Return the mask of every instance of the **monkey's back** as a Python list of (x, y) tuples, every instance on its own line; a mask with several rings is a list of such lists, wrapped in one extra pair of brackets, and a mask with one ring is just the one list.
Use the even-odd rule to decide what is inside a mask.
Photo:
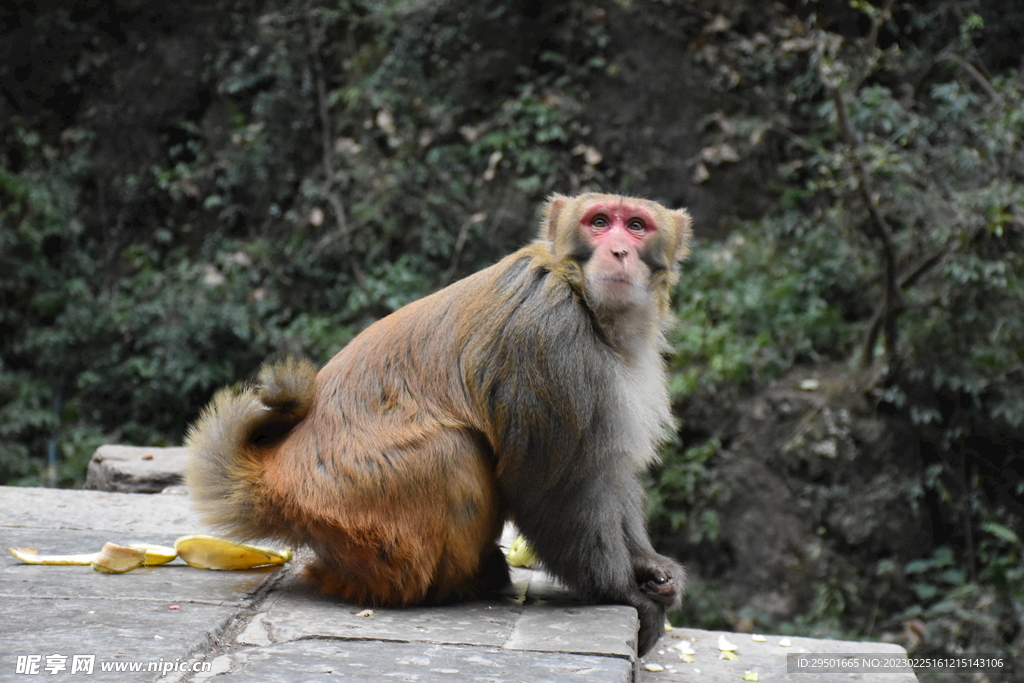
[(497, 494), (492, 446), (468, 385), (461, 351), (480, 335), (492, 336), (499, 321), (490, 307), (465, 304), (493, 296), (517, 261), (530, 260), (529, 247), (492, 266), (405, 307), (369, 326), (319, 371), (309, 412), (283, 439), (264, 454), (259, 493), (280, 515), (291, 541), (311, 545), (333, 570), (316, 578), (331, 592), (369, 604), (403, 604), (421, 601), (427, 594), (443, 600), (446, 588), (461, 586), (480, 569), (481, 554), (496, 539), (505, 515), (505, 505)]

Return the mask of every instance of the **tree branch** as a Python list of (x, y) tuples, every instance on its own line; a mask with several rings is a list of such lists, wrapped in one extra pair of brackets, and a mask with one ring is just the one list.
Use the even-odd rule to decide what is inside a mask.
[(320, 50), (323, 40), (323, 26), (316, 27), (313, 22), (313, 10), (311, 2), (307, 1), (304, 16), (309, 46), (310, 61), (316, 88), (318, 117), (321, 131), (322, 160), (325, 176), (323, 192), (335, 215), (337, 230), (336, 234), (325, 237), (319, 246), (323, 247), (326, 243), (345, 236), (349, 232), (343, 203), (334, 189), (335, 179), (333, 141), (333, 137), (326, 91), (326, 83)]
[(474, 223), (479, 214), (474, 214), (466, 218), (461, 226), (455, 243), (449, 265), (440, 280), (439, 286), (443, 288), (449, 284), (456, 270), (467, 240), (469, 230)]
[(902, 292), (915, 284), (917, 280), (941, 261), (952, 250), (947, 246), (943, 246), (925, 258), (900, 279), (899, 286)]
[(975, 81), (986, 93), (989, 97), (992, 105), (1005, 106), (1005, 102), (999, 92), (998, 93), (987, 78), (983, 75), (979, 69), (959, 55), (951, 52), (945, 52), (935, 57), (934, 63), (951, 62), (956, 64), (969, 74)]
[[(869, 326), (862, 345), (861, 364), (865, 368), (870, 365), (873, 351), (880, 329), (884, 329), (887, 373), (890, 377), (899, 365), (898, 332), (898, 317), (903, 308), (903, 299), (898, 280), (898, 263), (897, 250), (890, 226), (875, 201), (876, 194), (871, 177), (858, 152), (860, 144), (850, 120), (847, 106), (842, 93), (821, 55), (817, 64), (819, 77), (833, 103), (842, 137), (848, 149), (848, 157), (859, 193), (869, 214), (868, 234), (879, 242), (883, 264), (884, 300)], [(884, 7), (876, 11), (872, 18), (872, 27), (864, 42), (864, 64), (850, 81), (850, 90), (856, 92), (873, 69), (878, 54), (877, 39), (881, 27), (889, 17), (895, 0), (887, 0)]]
[[(887, 363), (894, 370), (898, 363), (898, 332), (897, 319), (903, 307), (903, 300), (897, 280), (898, 270), (897, 251), (890, 226), (875, 201), (875, 194), (870, 176), (858, 154), (858, 141), (849, 119), (847, 108), (842, 94), (827, 74), (821, 73), (822, 80), (834, 104), (840, 129), (848, 149), (849, 160), (858, 186), (858, 190), (870, 216), (868, 233), (879, 241), (884, 268), (885, 296), (879, 316), (885, 331)], [(863, 367), (869, 366), (877, 331), (869, 330), (862, 351), (861, 363)]]
[(863, 42), (867, 54), (856, 78), (852, 79), (849, 90), (853, 92), (858, 91), (864, 81), (873, 70), (878, 58), (877, 40), (880, 29), (890, 17), (895, 0), (888, 0), (882, 9), (876, 11), (872, 19), (871, 29)]

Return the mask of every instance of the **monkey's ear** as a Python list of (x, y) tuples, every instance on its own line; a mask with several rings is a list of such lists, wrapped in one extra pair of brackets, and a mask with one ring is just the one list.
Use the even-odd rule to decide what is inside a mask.
[(678, 239), (675, 250), (674, 259), (676, 261), (684, 259), (689, 253), (689, 246), (692, 236), (692, 220), (690, 215), (686, 209), (679, 209), (670, 212), (677, 230)]
[(558, 222), (561, 213), (571, 199), (561, 194), (554, 193), (549, 197), (545, 206), (542, 216), (540, 238), (553, 243), (557, 230)]

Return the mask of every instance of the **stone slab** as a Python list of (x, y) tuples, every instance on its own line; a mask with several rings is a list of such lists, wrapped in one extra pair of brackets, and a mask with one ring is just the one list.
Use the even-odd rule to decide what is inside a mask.
[[(33, 566), (5, 554), (0, 564), (0, 619), (9, 617), (0, 635), (0, 649), (14, 659), (0, 661), (0, 679), (16, 669), (17, 655), (96, 654), (96, 674), (104, 663), (138, 664), (206, 661), (214, 666), (212, 671), (239, 680), (302, 680), (342, 661), (356, 680), (400, 680), (414, 675), (420, 680), (559, 680), (632, 681), (631, 641), (637, 625), (629, 608), (565, 603), (569, 592), (539, 572), (516, 570), (517, 588), (507, 599), (445, 606), (374, 610), (370, 616), (357, 616), (363, 609), (316, 594), (291, 570), (280, 574), (285, 580), (254, 604), (252, 597), (274, 571), (212, 572), (190, 568), (179, 561), (122, 575), (101, 575), (84, 566)], [(106, 542), (149, 542), (171, 545), (181, 535), (207, 532), (185, 496), (0, 487), (0, 548), (36, 546), (44, 554), (95, 552)], [(102, 672), (104, 680), (155, 680), (152, 672)], [(594, 642), (615, 642), (614, 656), (604, 656)], [(530, 634), (531, 625), (545, 624), (545, 614), (553, 617), (543, 633)], [(599, 637), (597, 625), (611, 626), (611, 636)], [(189, 676), (174, 672), (166, 680), (189, 680)], [(618, 610), (620, 619), (610, 621), (606, 612)], [(293, 659), (316, 665), (296, 668)], [(572, 652), (557, 651), (567, 642)], [(52, 678), (73, 676), (65, 670)], [(217, 649), (211, 643), (227, 637)]]
[[(757, 673), (759, 683), (855, 683), (859, 681), (876, 681), (880, 683), (916, 683), (917, 679), (913, 673), (788, 673), (786, 655), (802, 653), (886, 653), (904, 658), (907, 652), (899, 645), (883, 643), (866, 643), (797, 637), (789, 637), (790, 646), (781, 647), (782, 636), (766, 636), (766, 642), (755, 642), (750, 634), (729, 633), (679, 628), (669, 632), (640, 663), (640, 679), (642, 683), (673, 683), (698, 680), (702, 683), (740, 683), (748, 670)], [(737, 661), (721, 659), (717, 641), (721, 634), (736, 647)], [(671, 647), (682, 640), (689, 640), (694, 651), (694, 664), (681, 662), (679, 651)], [(651, 672), (646, 669), (649, 664), (665, 667), (665, 671)]]
[[(33, 680), (82, 680), (139, 682), (156, 680), (158, 673), (102, 672), (103, 664), (120, 663), (125, 666), (138, 662), (141, 667), (184, 659), (192, 652), (197, 652), (209, 646), (212, 633), (219, 631), (239, 610), (233, 605), (181, 604), (177, 610), (169, 610), (168, 601), (121, 599), (116, 601), (86, 599), (69, 597), (52, 599), (3, 597), (0, 605), (0, 681)], [(40, 673), (35, 676), (17, 674), (18, 656), (40, 655)], [(71, 672), (73, 655), (95, 655), (93, 676)], [(44, 669), (47, 656), (64, 655), (67, 669), (52, 675)]]
[(335, 638), (499, 647), (503, 649), (542, 652), (566, 652), (621, 657), (628, 660), (635, 657), (636, 611), (626, 606), (571, 603), (534, 602), (530, 596), (431, 607), (377, 608), (368, 611), (349, 603), (313, 593), (311, 588), (299, 581), (292, 585), (280, 587), (273, 592), (238, 640), (241, 645), (276, 644), (313, 638)]
[[(0, 680), (33, 680), (31, 675), (17, 676), (18, 657), (40, 656), (38, 675), (49, 680), (88, 680), (86, 673), (71, 673), (73, 655), (94, 655), (92, 680), (127, 681), (155, 680), (158, 674), (145, 671), (145, 667), (183, 659), (208, 649), (213, 638), (251, 604), (250, 595), (266, 581), (268, 571), (218, 572), (197, 570), (176, 560), (174, 564), (136, 570), (123, 575), (102, 575), (85, 566), (44, 566), (23, 564), (7, 553), (7, 548), (36, 546), (44, 554), (86, 553), (98, 551), (105, 542), (152, 542), (170, 546), (178, 536), (204, 531), (185, 496), (125, 494), (0, 486)], [(66, 656), (65, 669), (51, 675), (45, 668), (48, 655)], [(142, 671), (102, 671), (103, 665), (142, 666)]]
[(163, 494), (153, 495), (22, 487), (0, 487), (0, 526), (32, 528), (109, 530), (129, 534), (167, 535), (175, 538), (182, 535), (198, 533), (210, 533), (197, 514), (192, 511), (188, 497), (182, 494)]
[(143, 447), (109, 444), (105, 444), (96, 449), (88, 465), (84, 489), (131, 493), (158, 493), (170, 486), (183, 484), (188, 449), (184, 447)]
[(271, 597), (254, 620), (264, 624), (271, 643), (281, 643), (311, 638), (334, 638), (441, 643), (500, 647), (507, 641), (523, 607), (510, 602), (474, 602), (435, 607), (375, 608), (369, 616), (357, 616), (365, 611), (361, 607), (325, 596), (316, 595), (303, 588), (296, 588)]
[[(419, 683), (445, 683), (479, 681), (490, 683), (626, 683), (632, 680), (631, 663), (627, 660), (611, 657), (588, 656), (559, 653), (539, 653), (437, 644), (360, 641), (329, 641), (307, 640), (280, 645), (244, 649), (224, 658), (231, 661), (215, 664), (214, 671), (230, 667), (230, 672), (215, 676), (218, 682), (300, 683), (338, 679), (355, 683), (380, 683), (384, 681), (415, 681)], [(200, 674), (194, 680), (205, 680)]]
[(524, 606), (523, 613), (515, 623), (513, 631), (503, 647), (507, 649), (526, 650), (538, 652), (557, 652), (590, 653), (623, 657), (628, 660), (635, 658), (638, 622), (635, 608), (619, 605), (549, 604), (528, 604)]
[[(26, 566), (4, 552), (0, 561), (0, 681), (28, 679), (15, 674), (18, 656), (40, 656), (40, 675), (52, 680), (83, 679), (65, 670), (52, 677), (45, 669), (47, 655), (96, 655), (94, 680), (184, 682), (210, 679), (299, 683), (336, 677), (357, 681), (612, 681), (626, 683), (634, 680), (636, 616), (631, 607), (574, 603), (567, 591), (540, 571), (513, 570), (513, 588), (507, 598), (446, 606), (374, 610), (367, 616), (358, 616), (363, 609), (314, 594), (298, 575), (297, 566), (241, 572), (209, 572), (176, 563), (113, 576), (95, 574), (89, 567)], [(94, 552), (106, 541), (171, 543), (181, 535), (206, 532), (185, 495), (153, 495), (0, 487), (0, 548), (35, 546), (45, 553)], [(740, 646), (736, 663), (719, 659), (717, 633), (679, 629), (668, 634), (644, 663), (663, 665), (665, 672), (649, 672), (638, 667), (642, 681), (739, 681), (745, 671), (758, 671), (760, 682), (829, 683), (870, 680), (887, 683), (915, 683), (914, 674), (786, 674), (786, 652), (904, 652), (899, 646), (792, 638), (791, 648), (780, 648), (775, 636), (760, 644), (739, 633), (726, 636)], [(101, 671), (104, 664), (147, 666), (172, 662), (213, 666), (208, 674)], [(689, 638), (697, 652), (695, 664), (683, 664), (670, 644)]]

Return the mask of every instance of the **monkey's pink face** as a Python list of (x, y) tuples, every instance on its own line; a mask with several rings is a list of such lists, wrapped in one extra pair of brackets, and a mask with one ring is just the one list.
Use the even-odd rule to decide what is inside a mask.
[(582, 214), (580, 225), (584, 238), (593, 251), (584, 268), (589, 296), (594, 302), (611, 309), (623, 308), (644, 302), (651, 271), (641, 256), (651, 247), (657, 227), (654, 217), (645, 207), (628, 203), (596, 202)]

